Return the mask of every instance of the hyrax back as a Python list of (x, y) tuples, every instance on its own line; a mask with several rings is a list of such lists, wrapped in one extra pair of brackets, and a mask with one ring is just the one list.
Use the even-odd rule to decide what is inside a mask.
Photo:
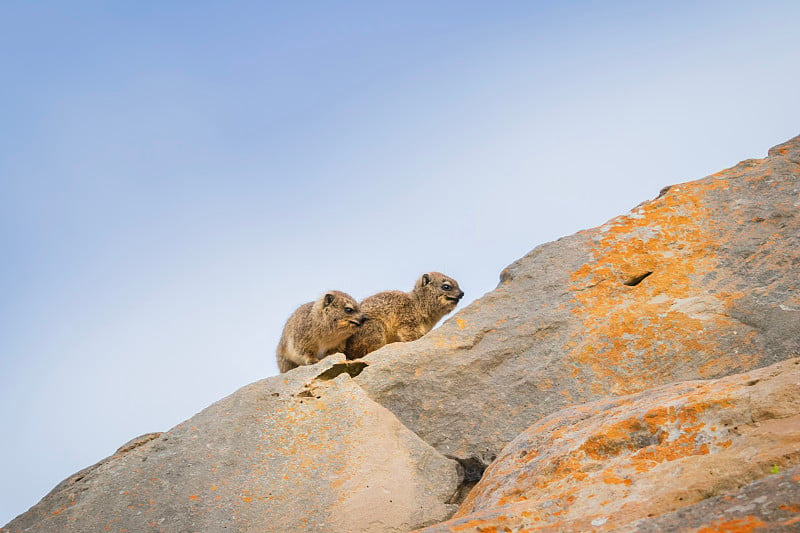
[(364, 326), (347, 340), (345, 353), (349, 359), (359, 358), (389, 343), (396, 342), (406, 342), (418, 339), (430, 331), (441, 318), (454, 309), (464, 294), (454, 279), (436, 271), (421, 275), (411, 292), (387, 291), (370, 296), (361, 302), (361, 309), (368, 319)]
[(281, 373), (301, 365), (310, 365), (331, 354), (344, 351), (345, 341), (360, 328), (365, 321), (365, 317), (356, 301), (348, 294), (338, 291), (328, 291), (315, 301), (301, 305), (290, 317), (285, 324), (276, 352), (278, 366)]

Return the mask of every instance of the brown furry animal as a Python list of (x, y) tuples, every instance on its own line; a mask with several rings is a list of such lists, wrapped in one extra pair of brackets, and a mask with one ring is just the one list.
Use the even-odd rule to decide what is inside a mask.
[(286, 322), (276, 352), (277, 361), (280, 372), (284, 373), (298, 366), (314, 364), (328, 355), (344, 351), (346, 340), (360, 328), (366, 319), (355, 300), (347, 294), (339, 291), (328, 291), (315, 301), (304, 304), (297, 309)]
[(441, 318), (454, 309), (464, 294), (460, 289), (456, 281), (438, 272), (431, 272), (422, 275), (417, 281), (412, 292), (390, 291), (381, 292), (367, 298), (361, 302), (361, 309), (367, 317), (367, 323), (346, 341), (345, 353), (348, 359), (360, 358), (389, 343), (398, 342), (406, 342), (418, 339), (430, 331)]

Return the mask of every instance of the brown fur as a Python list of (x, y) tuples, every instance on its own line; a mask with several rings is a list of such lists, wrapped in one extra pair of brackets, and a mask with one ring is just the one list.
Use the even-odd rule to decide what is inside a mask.
[(438, 272), (432, 272), (421, 275), (411, 292), (387, 291), (370, 296), (361, 302), (361, 309), (367, 317), (367, 323), (346, 341), (345, 353), (349, 359), (359, 358), (389, 343), (413, 341), (428, 333), (442, 317), (454, 309), (464, 294), (460, 289), (456, 281)]
[(328, 355), (344, 351), (346, 339), (359, 329), (366, 319), (355, 300), (347, 294), (339, 291), (329, 291), (315, 301), (304, 304), (297, 309), (286, 322), (276, 352), (278, 366), (281, 374), (298, 366), (314, 364)]

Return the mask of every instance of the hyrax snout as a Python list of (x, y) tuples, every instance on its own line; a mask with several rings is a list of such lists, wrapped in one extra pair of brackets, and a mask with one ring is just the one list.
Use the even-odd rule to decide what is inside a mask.
[(359, 305), (350, 295), (340, 291), (328, 291), (316, 300), (302, 305), (290, 316), (285, 325), (276, 352), (278, 367), (282, 373), (301, 365), (310, 365), (331, 354), (344, 351), (346, 340), (361, 328), (366, 318)]
[(439, 272), (430, 272), (420, 276), (411, 292), (393, 291), (380, 292), (363, 300), (360, 308), (369, 320), (346, 341), (345, 354), (350, 359), (360, 358), (389, 343), (398, 342), (406, 342), (418, 339), (430, 331), (442, 317), (453, 310), (465, 294), (454, 279)]

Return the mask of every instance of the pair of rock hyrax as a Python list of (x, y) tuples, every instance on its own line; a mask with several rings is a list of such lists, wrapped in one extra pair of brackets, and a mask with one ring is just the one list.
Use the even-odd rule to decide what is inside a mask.
[(358, 304), (347, 294), (337, 291), (329, 291), (316, 301), (305, 304), (296, 310), (286, 323), (277, 350), (277, 360), (280, 371), (285, 372), (301, 365), (313, 364), (328, 355), (341, 352), (349, 359), (360, 358), (387, 344), (395, 342), (406, 342), (418, 339), (430, 331), (441, 318), (453, 310), (464, 295), (455, 280), (438, 272), (431, 272), (422, 275), (416, 282), (412, 292), (386, 291), (370, 296)]

